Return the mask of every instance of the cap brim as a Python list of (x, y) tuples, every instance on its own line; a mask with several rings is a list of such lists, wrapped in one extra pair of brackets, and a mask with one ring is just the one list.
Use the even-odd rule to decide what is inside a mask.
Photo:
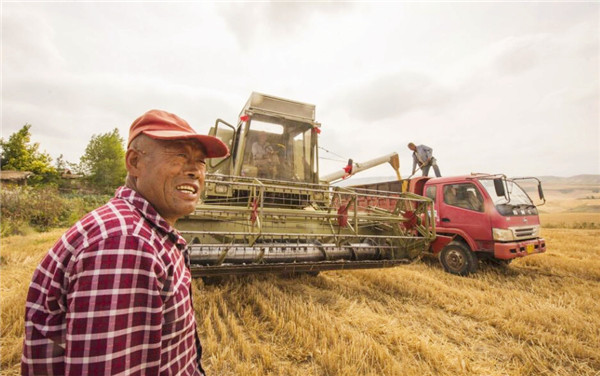
[(212, 136), (196, 134), (190, 134), (189, 132), (173, 131), (162, 131), (158, 130), (154, 131), (148, 131), (140, 132), (154, 139), (163, 140), (186, 140), (191, 139), (196, 140), (204, 147), (206, 154), (206, 158), (214, 158), (225, 157), (229, 155), (229, 148), (219, 139)]

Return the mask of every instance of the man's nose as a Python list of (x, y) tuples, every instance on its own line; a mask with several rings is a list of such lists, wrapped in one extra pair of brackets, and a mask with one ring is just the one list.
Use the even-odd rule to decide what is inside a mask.
[(191, 178), (198, 179), (204, 176), (206, 167), (204, 162), (191, 160), (188, 160), (188, 162), (186, 165), (186, 169), (185, 173)]

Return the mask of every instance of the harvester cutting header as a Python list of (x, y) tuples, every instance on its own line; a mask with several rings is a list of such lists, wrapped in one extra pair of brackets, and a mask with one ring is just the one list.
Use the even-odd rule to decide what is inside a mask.
[(409, 262), (419, 257), (436, 240), (432, 201), (424, 197), (408, 193), (359, 193), (351, 189), (330, 186), (329, 182), (346, 177), (364, 169), (388, 162), (398, 171), (398, 157), (395, 153), (361, 164), (350, 162), (345, 170), (319, 178), (318, 137), (321, 126), (315, 119), (315, 106), (253, 92), (240, 114), (236, 126), (218, 118), (210, 133), (224, 141), (232, 151), (229, 157), (210, 160), (203, 197), (195, 212), (177, 222), (177, 227), (191, 244), (191, 258), (194, 276), (205, 276), (262, 272), (316, 272), (324, 270), (386, 267)]

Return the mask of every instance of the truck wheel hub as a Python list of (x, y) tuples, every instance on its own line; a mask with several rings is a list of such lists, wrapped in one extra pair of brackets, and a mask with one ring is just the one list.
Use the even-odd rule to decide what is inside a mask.
[(453, 269), (457, 270), (461, 269), (464, 265), (465, 264), (465, 260), (463, 256), (460, 251), (454, 250), (450, 250), (447, 255), (447, 260), (448, 266), (449, 266)]

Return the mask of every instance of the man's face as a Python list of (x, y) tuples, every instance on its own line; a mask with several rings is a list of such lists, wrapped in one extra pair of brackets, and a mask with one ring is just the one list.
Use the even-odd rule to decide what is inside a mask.
[(260, 133), (258, 137), (258, 140), (261, 145), (265, 144), (267, 139), (267, 135), (264, 133)]
[(193, 212), (204, 186), (205, 172), (205, 155), (196, 140), (155, 140), (145, 137), (137, 152), (138, 159), (133, 173), (129, 171), (130, 175), (135, 177), (135, 189), (150, 202), (160, 215), (172, 225), (180, 218)]
[(416, 151), (416, 146), (413, 144), (409, 145), (408, 144), (408, 148), (413, 151)]

